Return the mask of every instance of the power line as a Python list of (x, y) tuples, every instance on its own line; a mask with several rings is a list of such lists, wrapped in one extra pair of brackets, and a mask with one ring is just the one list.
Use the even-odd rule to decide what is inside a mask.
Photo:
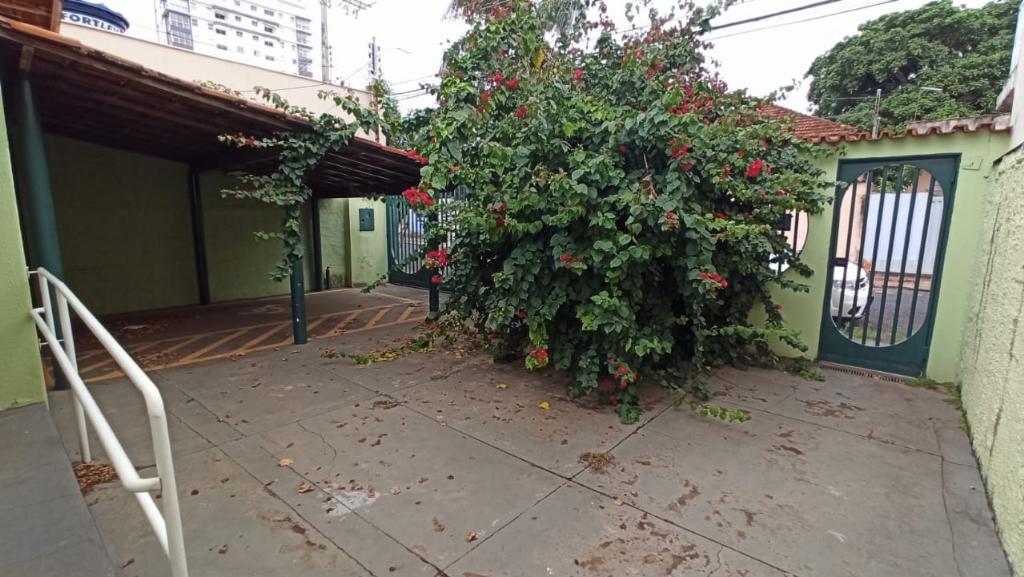
[(818, 0), (820, 1), (809, 4), (772, 13), (744, 19), (711, 27), (710, 30), (713, 31), (759, 21), (775, 17), (806, 10), (843, 1), (846, 0)]
[(730, 37), (776, 28), (802, 23), (809, 22), (831, 17), (854, 12), (895, 2), (899, 0), (884, 0), (874, 3), (831, 13), (816, 16), (762, 27), (750, 29), (708, 38), (708, 40), (717, 40)]

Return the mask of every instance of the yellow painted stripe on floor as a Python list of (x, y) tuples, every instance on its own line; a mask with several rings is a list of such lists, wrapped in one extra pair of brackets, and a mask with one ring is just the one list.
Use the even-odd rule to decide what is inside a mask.
[(224, 337), (182, 358), (179, 362), (183, 364), (196, 360), (206, 353), (247, 332), (251, 327), (244, 329), (239, 329)]
[(363, 328), (371, 328), (377, 325), (378, 322), (389, 312), (390, 312), (391, 308), (387, 308), (379, 311)]
[(286, 321), (277, 325), (276, 325), (268, 331), (263, 333), (244, 344), (235, 351), (237, 353), (244, 353), (259, 344), (259, 343), (275, 334), (289, 325), (291, 321)]
[(349, 323), (353, 321), (364, 311), (361, 310), (350, 312), (343, 320), (334, 326), (331, 330), (327, 332), (324, 336), (332, 336), (337, 334)]
[(417, 307), (408, 307), (400, 316), (397, 322), (402, 323), (409, 319), (412, 313)]

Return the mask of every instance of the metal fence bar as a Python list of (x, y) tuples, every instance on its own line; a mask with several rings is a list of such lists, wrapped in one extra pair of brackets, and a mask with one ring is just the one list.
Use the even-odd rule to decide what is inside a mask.
[[(123, 486), (135, 494), (162, 547), (170, 562), (172, 577), (184, 577), (188, 575), (176, 481), (174, 473), (166, 411), (158, 388), (112, 336), (61, 280), (42, 267), (30, 274), (37, 274), (43, 307), (30, 310), (30, 314), (51, 350), (59, 367), (69, 381), (76, 404), (76, 418), (79, 407), (92, 426)], [(157, 472), (157, 477), (141, 478), (77, 370), (68, 307), (75, 312), (143, 397), (148, 413)], [(58, 311), (65, 341), (63, 348), (57, 336), (49, 293), (51, 286), (58, 296)], [(83, 445), (83, 460), (88, 460), (88, 439), (84, 419), (79, 424), (80, 441)], [(163, 511), (158, 508), (150, 492), (161, 491)]]
[[(857, 268), (858, 274), (857, 285), (859, 285), (860, 274), (864, 274), (865, 280), (867, 281), (867, 271), (864, 270), (864, 250), (867, 233), (871, 194), (871, 190), (873, 181), (874, 171), (869, 170), (867, 173), (867, 178), (865, 182), (865, 196), (859, 217), (861, 226), (860, 237), (860, 241), (858, 245), (858, 257)], [(851, 341), (854, 340), (853, 334), (856, 322), (851, 318), (848, 328), (848, 337)], [(856, 310), (858, 305), (859, 290), (855, 290), (852, 309)], [(864, 303), (865, 310), (861, 312), (861, 317), (866, 319), (870, 313), (868, 307), (870, 303)], [(853, 205), (850, 211), (854, 211), (856, 207), (856, 197), (854, 197)], [(873, 288), (869, 286), (869, 301)], [(866, 332), (866, 320), (862, 332)], [(872, 270), (875, 268), (872, 263)]]
[[(894, 193), (895, 200), (893, 210), (886, 254), (886, 265), (883, 280), (883, 285), (881, 301), (879, 308), (878, 324), (876, 328), (875, 346), (879, 346), (881, 342), (881, 337), (884, 321), (884, 317), (889, 286), (890, 269), (892, 264), (892, 254), (894, 246), (901, 202), (903, 183), (904, 165), (898, 165), (895, 172)], [(883, 215), (879, 215), (880, 225)]]
[(934, 175), (930, 175), (930, 180), (924, 218), (923, 229), (921, 235), (921, 243), (919, 249), (918, 262), (915, 276), (914, 289), (912, 295), (908, 326), (908, 334), (912, 334), (915, 317), (921, 278), (923, 263), (925, 259), (927, 241), (936, 184)]
[[(880, 168), (879, 203), (878, 215), (876, 221), (875, 231), (871, 262), (872, 267), (869, 282), (869, 298), (874, 292), (874, 280), (877, 268), (878, 247), (880, 242), (881, 222), (885, 207), (886, 176), (887, 172), (886, 167)], [(863, 325), (861, 333), (861, 344), (866, 345), (868, 329), (868, 324), (871, 311), (867, 311), (863, 318)], [(870, 194), (871, 181), (868, 181), (868, 193)], [(866, 221), (870, 219), (870, 214), (868, 214)]]
[[(845, 310), (844, 308), (848, 277), (850, 252), (852, 244), (853, 227), (856, 214), (856, 200), (857, 196), (858, 182), (855, 180), (852, 186), (852, 190), (848, 191), (850, 202), (849, 216), (847, 225), (846, 242), (842, 280), (840, 292), (840, 298), (837, 311), (838, 315), (838, 322), (841, 326)], [(855, 277), (854, 282), (854, 299), (856, 296), (856, 284), (857, 280)], [(840, 214), (841, 212), (843, 203), (840, 201)], [(851, 314), (850, 322), (854, 321)]]
[[(893, 325), (891, 331), (890, 344), (895, 344), (897, 337), (899, 323), (899, 316), (906, 273), (907, 264), (906, 262), (910, 245), (915, 213), (916, 200), (921, 172), (920, 169), (912, 169), (913, 180), (911, 198), (905, 230), (902, 255), (901, 255), (899, 276), (897, 283), (897, 292), (893, 317)], [(912, 326), (908, 328), (907, 335), (909, 337), (913, 333)], [(925, 243), (926, 239), (922, 238), (920, 242)]]

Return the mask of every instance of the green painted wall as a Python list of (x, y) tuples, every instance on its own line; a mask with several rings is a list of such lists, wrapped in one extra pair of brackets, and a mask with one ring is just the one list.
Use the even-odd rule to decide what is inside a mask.
[[(842, 148), (832, 148), (832, 156), (819, 159), (816, 164), (826, 171), (827, 179), (835, 180), (840, 156), (850, 159), (911, 156), (958, 153), (962, 154), (946, 256), (946, 266), (943, 274), (927, 371), (929, 377), (942, 381), (953, 381), (957, 379), (964, 326), (974, 288), (969, 272), (979, 257), (984, 210), (989, 192), (992, 163), (1006, 148), (1009, 134), (984, 132), (935, 136), (923, 138), (905, 138), (851, 143)], [(823, 213), (810, 218), (808, 234), (803, 254), (805, 262), (817, 272), (809, 279), (801, 279), (810, 286), (810, 293), (795, 293), (791, 291), (776, 291), (776, 300), (784, 307), (783, 314), (789, 325), (801, 332), (801, 338), (809, 348), (806, 356), (817, 357), (823, 307), (827, 266), (829, 260), (830, 238), (834, 207), (830, 204)], [(780, 344), (777, 351), (790, 357), (798, 353)]]
[[(211, 300), (215, 302), (287, 294), (289, 290), (288, 282), (276, 282), (269, 278), (269, 274), (280, 255), (281, 243), (275, 240), (258, 240), (254, 234), (257, 230), (274, 231), (280, 228), (283, 210), (266, 206), (256, 201), (225, 197), (221, 191), (238, 185), (236, 180), (220, 171), (206, 171), (199, 177), (204, 209), (206, 244), (210, 283)], [(307, 247), (305, 283), (308, 290), (312, 288), (310, 272), (311, 248)], [(308, 239), (308, 223), (304, 221), (304, 233)]]
[(321, 243), (324, 267), (330, 269), (331, 277), (331, 288), (337, 288), (351, 286), (349, 267), (350, 258), (349, 199), (322, 199), (320, 203), (320, 215)]
[(0, 369), (0, 410), (16, 406), (46, 401), (39, 349), (35, 326), (29, 315), (31, 306), (30, 291), (19, 223), (6, 123), (3, 108), (0, 105), (0, 358), (4, 359)]
[(91, 310), (98, 314), (170, 307), (197, 303), (197, 298), (188, 195), (187, 165), (50, 135), (45, 139), (58, 225), (58, 231), (68, 284)]
[(961, 378), (963, 400), (970, 425), (975, 452), (981, 464), (1005, 548), (1018, 573), (1024, 571), (1024, 365), (1024, 335), (1018, 335), (1019, 326), (1024, 318), (1024, 178), (1024, 149), (1020, 149), (997, 164), (991, 193), (985, 207), (985, 221), (976, 266), (963, 268), (966, 277), (973, 280), (975, 297), (969, 305), (969, 322), (964, 333)]
[[(384, 202), (367, 199), (350, 199), (349, 204), (350, 240), (351, 254), (350, 269), (351, 273), (350, 286), (365, 286), (374, 282), (387, 273), (387, 253), (386, 210)], [(374, 231), (359, 231), (358, 221), (360, 208), (372, 208), (374, 212)]]

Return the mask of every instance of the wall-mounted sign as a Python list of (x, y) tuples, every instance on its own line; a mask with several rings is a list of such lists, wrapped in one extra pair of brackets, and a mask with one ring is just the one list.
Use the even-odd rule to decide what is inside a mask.
[(129, 27), (129, 23), (125, 17), (102, 4), (91, 3), (83, 0), (67, 0), (63, 1), (62, 21), (87, 26), (115, 33), (125, 33)]

